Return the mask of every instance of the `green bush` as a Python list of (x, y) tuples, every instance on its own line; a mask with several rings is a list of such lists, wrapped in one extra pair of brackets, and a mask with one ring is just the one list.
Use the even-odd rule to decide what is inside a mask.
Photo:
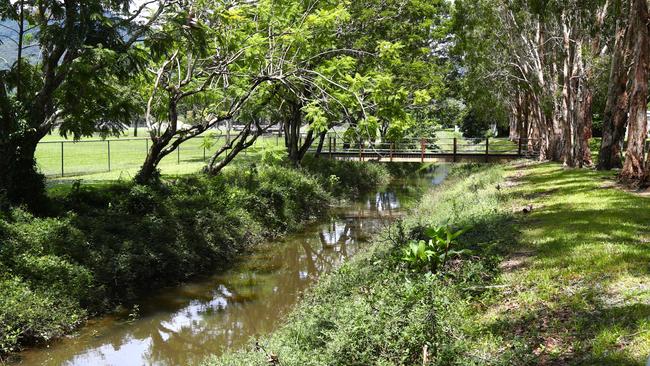
[(457, 244), (455, 239), (459, 236), (463, 234), (465, 230), (454, 231), (448, 226), (424, 228), (423, 233), (426, 239), (415, 239), (408, 241), (406, 246), (403, 250), (402, 260), (413, 270), (420, 271), (426, 268), (433, 273), (443, 268), (449, 259), (458, 256), (471, 253), (469, 250), (455, 250)]
[(18, 350), (19, 344), (29, 344), (50, 339), (61, 336), (74, 327), (84, 318), (85, 313), (77, 304), (62, 293), (44, 290), (38, 291), (32, 290), (30, 285), (16, 277), (0, 278), (0, 354)]
[(334, 195), (342, 197), (355, 197), (384, 185), (390, 181), (391, 175), (385, 164), (369, 162), (360, 162), (339, 160), (319, 159), (312, 156), (307, 156), (303, 161), (303, 165), (306, 170), (318, 177), (320, 181), (327, 182), (332, 182), (332, 176), (337, 178), (335, 184), (330, 184), (329, 188)]

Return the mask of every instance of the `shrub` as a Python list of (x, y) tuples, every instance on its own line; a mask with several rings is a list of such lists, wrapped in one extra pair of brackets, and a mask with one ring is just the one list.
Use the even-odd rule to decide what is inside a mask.
[(412, 240), (408, 242), (406, 248), (403, 248), (403, 253), (402, 260), (412, 269), (419, 271), (425, 268), (434, 273), (443, 267), (449, 258), (459, 256), (463, 254), (468, 254), (470, 250), (458, 250), (451, 248), (457, 244), (455, 239), (464, 233), (466, 229), (454, 231), (448, 226), (430, 227), (422, 230), (426, 239)]
[(303, 161), (303, 165), (306, 170), (318, 177), (319, 180), (325, 182), (331, 182), (334, 175), (342, 184), (329, 185), (333, 194), (340, 197), (355, 197), (387, 184), (391, 178), (390, 172), (384, 164), (369, 162), (362, 162), (322, 159), (318, 159), (308, 155)]
[(85, 315), (84, 311), (63, 293), (58, 293), (47, 291), (33, 291), (28, 284), (16, 277), (0, 278), (0, 362), (2, 354), (18, 350), (20, 345), (30, 344), (51, 339), (62, 335), (80, 322)]

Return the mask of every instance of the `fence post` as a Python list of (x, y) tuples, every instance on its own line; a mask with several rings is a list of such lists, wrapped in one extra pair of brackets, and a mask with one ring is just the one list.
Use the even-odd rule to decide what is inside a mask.
[(110, 173), (111, 169), (111, 162), (110, 145), (110, 140), (107, 140), (107, 150), (108, 166), (108, 170)]
[(63, 178), (64, 174), (64, 142), (61, 142), (61, 175)]
[(453, 139), (453, 162), (456, 162), (457, 160), (457, 139), (455, 136)]
[(390, 162), (393, 162), (393, 156), (395, 143), (393, 142), (391, 142), (390, 147)]
[(519, 137), (518, 142), (518, 157), (521, 157), (522, 153), (522, 139), (523, 138)]
[(180, 144), (177, 148), (177, 165), (181, 164), (180, 163)]
[(206, 148), (207, 147), (203, 146), (203, 161), (207, 160), (206, 159)]
[(485, 152), (486, 156), (485, 159), (486, 163), (489, 162), (489, 137), (486, 137), (486, 148)]
[(424, 162), (425, 148), (425, 140), (423, 139), (422, 138), (420, 142), (421, 144), (421, 160), (422, 164)]

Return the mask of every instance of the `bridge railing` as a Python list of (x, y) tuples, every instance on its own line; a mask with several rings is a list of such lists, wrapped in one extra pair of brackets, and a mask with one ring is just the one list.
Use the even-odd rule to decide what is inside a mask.
[[(334, 135), (329, 135), (326, 139), (320, 149), (320, 154), (339, 157), (344, 156), (353, 158), (357, 157), (361, 160), (365, 158), (379, 158), (391, 160), (395, 157), (418, 158), (446, 157), (448, 158), (485, 156), (489, 157), (530, 158), (538, 156), (538, 144), (536, 140), (524, 138), (512, 140), (507, 138), (440, 138), (418, 139), (406, 139), (394, 142), (386, 141), (359, 141), (353, 142), (345, 141)], [(318, 144), (314, 144), (309, 150), (313, 152), (318, 151)]]

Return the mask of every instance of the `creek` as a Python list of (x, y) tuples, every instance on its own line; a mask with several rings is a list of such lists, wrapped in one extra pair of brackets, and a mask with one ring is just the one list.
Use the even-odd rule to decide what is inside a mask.
[(396, 180), (386, 188), (336, 208), (326, 217), (306, 226), (299, 232), (262, 244), (230, 270), (175, 287), (162, 289), (155, 294), (140, 300), (133, 310), (91, 319), (73, 335), (54, 341), (47, 345), (19, 353), (17, 365), (120, 365), (197, 365), (207, 356), (229, 350), (252, 346), (254, 337), (272, 332), (281, 322), (283, 317), (296, 303), (303, 292), (323, 275), (333, 270), (368, 245), (372, 237), (405, 212), (409, 205), (416, 201), (426, 189), (443, 181), (447, 174), (447, 166), (439, 166), (430, 173), (414, 178)]

